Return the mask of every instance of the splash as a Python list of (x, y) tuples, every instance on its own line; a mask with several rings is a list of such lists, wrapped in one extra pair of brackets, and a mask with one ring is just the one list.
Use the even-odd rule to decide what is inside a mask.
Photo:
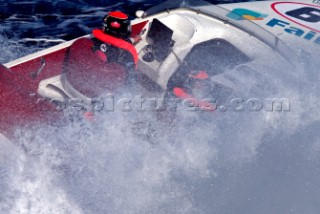
[[(231, 97), (288, 98), (291, 105), (290, 111), (217, 111), (212, 114), (182, 111), (177, 112), (174, 120), (167, 115), (154, 112), (101, 112), (94, 122), (79, 120), (56, 126), (58, 124), (16, 128), (15, 134), (17, 139), (15, 143), (0, 139), (0, 213), (24, 214), (79, 213), (134, 213), (263, 213), (319, 213), (320, 207), (318, 201), (320, 197), (319, 188), (320, 139), (318, 132), (320, 125), (318, 65), (306, 63), (309, 67), (296, 69), (284, 63), (270, 63), (278, 60), (267, 57), (261, 63), (237, 67), (221, 76), (222, 80), (231, 80), (235, 87)], [(7, 54), (0, 61), (5, 62), (25, 54), (25, 47), (2, 36), (0, 40), (2, 51)]]
[[(319, 95), (305, 85), (310, 85), (311, 78), (305, 77), (305, 71), (297, 71), (298, 80), (278, 71), (271, 72), (268, 66), (249, 64), (250, 70), (239, 67), (225, 75), (232, 76), (241, 86), (232, 95), (238, 96), (244, 93), (254, 96), (285, 96), (290, 98), (292, 108), (286, 112), (217, 111), (210, 115), (198, 112), (177, 111), (175, 120), (169, 123), (157, 116), (157, 112), (120, 112), (101, 112), (94, 122), (89, 122), (82, 119), (65, 124), (61, 127), (51, 125), (17, 129), (16, 136), (20, 139), (16, 145), (25, 151), (13, 153), (5, 163), (1, 164), (1, 184), (2, 191), (0, 207), (4, 213), (213, 213), (233, 213), (237, 212), (258, 213), (276, 213), (280, 212), (307, 213), (316, 213), (319, 209), (317, 201), (319, 194), (315, 189), (319, 188), (319, 171), (316, 167), (319, 163), (319, 138), (317, 131), (320, 127), (319, 119), (320, 115), (315, 103)], [(306, 89), (310, 93), (305, 96)], [(242, 85), (242, 80), (248, 84)]]
[[(201, 128), (197, 127), (192, 131), (183, 126), (177, 126), (170, 130), (164, 127), (151, 117), (127, 115), (114, 113), (103, 115), (93, 124), (83, 121), (66, 125), (62, 128), (52, 127), (17, 130), (16, 135), (22, 137), (19, 144), (26, 152), (12, 169), (11, 177), (4, 183), (9, 187), (4, 196), (17, 192), (10, 200), (11, 208), (3, 211), (14, 213), (151, 213), (190, 213), (199, 212), (199, 208), (193, 202), (193, 189), (188, 187), (188, 183), (196, 183), (215, 174), (209, 169), (210, 163), (216, 156), (215, 148), (209, 143), (214, 137), (211, 132), (204, 132), (202, 137), (197, 135)], [(153, 132), (152, 136), (146, 136)], [(3, 205), (9, 202), (6, 200)]]

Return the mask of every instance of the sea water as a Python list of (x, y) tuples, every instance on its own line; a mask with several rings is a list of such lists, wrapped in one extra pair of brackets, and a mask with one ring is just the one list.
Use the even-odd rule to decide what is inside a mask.
[[(290, 76), (286, 70), (273, 72), (266, 65), (254, 68), (260, 73), (250, 72), (244, 78), (241, 70), (233, 70), (233, 76), (239, 84), (235, 97), (244, 92), (253, 97), (287, 97), (290, 101), (290, 111), (269, 111), (265, 109), (258, 112), (252, 111), (217, 111), (212, 114), (183, 111), (177, 112), (173, 121), (159, 120), (159, 112), (150, 111), (114, 112), (101, 111), (94, 122), (79, 120), (59, 124), (55, 123), (44, 126), (19, 127), (15, 131), (17, 142), (13, 143), (1, 138), (0, 163), (0, 213), (24, 214), (87, 213), (109, 213), (113, 214), (134, 213), (209, 213), (304, 213), (308, 214), (319, 213), (320, 183), (320, 136), (318, 132), (320, 125), (319, 97), (318, 88), (317, 67), (311, 67), (306, 71), (302, 67)], [(17, 28), (12, 35), (6, 31), (11, 25), (5, 22), (1, 27), (3, 31), (0, 41), (2, 53), (1, 60), (5, 62), (43, 47), (28, 44)], [(71, 23), (79, 23), (79, 29), (86, 29), (83, 19), (70, 17)], [(66, 33), (57, 37), (40, 33), (40, 38), (53, 39), (66, 39)], [(66, 27), (68, 18), (60, 25)], [(88, 11), (93, 8), (85, 7)]]

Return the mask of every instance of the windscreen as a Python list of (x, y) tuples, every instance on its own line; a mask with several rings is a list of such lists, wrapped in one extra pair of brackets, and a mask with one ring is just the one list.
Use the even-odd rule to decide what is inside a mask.
[(171, 43), (171, 39), (173, 34), (173, 31), (157, 19), (153, 19), (150, 29), (147, 36), (147, 40), (149, 45), (151, 45), (154, 51), (153, 54), (154, 52), (155, 59), (159, 61), (163, 61), (167, 55), (169, 51)]

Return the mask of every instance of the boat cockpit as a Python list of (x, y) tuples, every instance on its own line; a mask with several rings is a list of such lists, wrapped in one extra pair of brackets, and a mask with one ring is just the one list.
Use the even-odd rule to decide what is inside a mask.
[[(227, 97), (226, 94), (230, 94), (235, 85), (228, 77), (236, 69), (255, 70), (254, 65), (258, 63), (266, 64), (272, 61), (280, 65), (288, 64), (287, 59), (289, 58), (293, 59), (290, 49), (280, 40), (275, 36), (249, 20), (236, 21), (230, 18), (230, 11), (223, 8), (204, 1), (189, 1), (178, 0), (174, 1), (168, 1), (144, 12), (140, 19), (133, 21), (132, 28), (144, 24), (140, 34), (141, 39), (135, 46), (139, 54), (139, 71), (144, 74), (159, 86), (166, 92), (166, 96), (174, 93), (174, 88), (183, 88), (187, 94), (193, 94), (194, 89), (193, 86), (200, 83), (206, 85), (207, 90), (207, 94), (215, 94), (215, 97)], [(205, 81), (190, 77), (195, 76), (191, 73), (203, 71), (208, 77)]]

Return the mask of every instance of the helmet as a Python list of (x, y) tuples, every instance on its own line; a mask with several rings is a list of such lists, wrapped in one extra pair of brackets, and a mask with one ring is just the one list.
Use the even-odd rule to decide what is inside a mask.
[(125, 13), (118, 11), (112, 11), (114, 12), (109, 12), (103, 19), (102, 25), (103, 23), (103, 29), (104, 33), (106, 33), (116, 37), (125, 39), (129, 37), (130, 33), (130, 22), (127, 15)]

